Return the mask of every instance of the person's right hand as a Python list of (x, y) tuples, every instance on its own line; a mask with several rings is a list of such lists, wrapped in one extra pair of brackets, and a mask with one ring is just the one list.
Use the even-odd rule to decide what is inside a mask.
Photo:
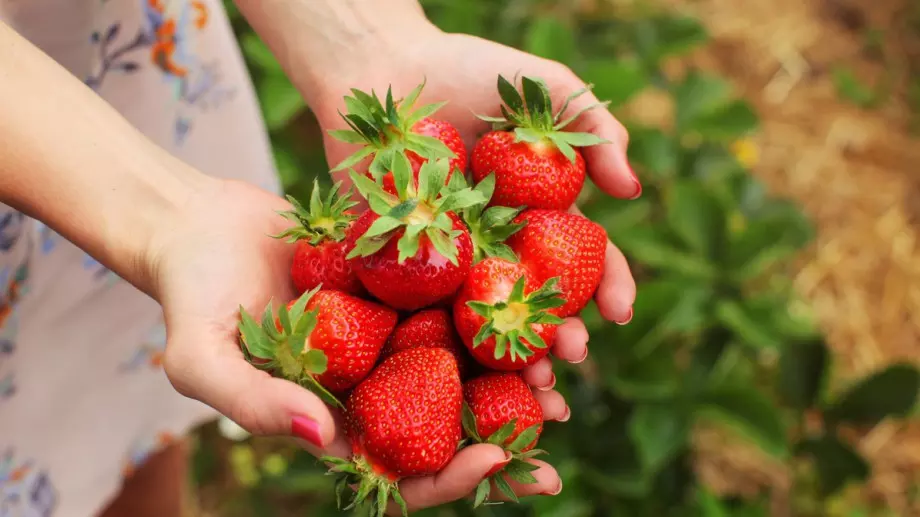
[[(351, 451), (339, 426), (340, 414), (324, 405), (314, 394), (292, 382), (273, 377), (247, 363), (240, 349), (237, 328), (240, 304), (252, 314), (260, 314), (270, 299), (283, 304), (294, 297), (288, 275), (293, 246), (268, 236), (278, 234), (290, 223), (276, 213), (290, 208), (285, 200), (249, 185), (232, 181), (210, 180), (184, 206), (169, 231), (155, 238), (147, 259), (151, 262), (156, 296), (165, 310), (168, 339), (165, 357), (166, 374), (179, 393), (208, 404), (253, 434), (296, 436), (311, 454), (348, 457)], [(506, 460), (500, 447), (482, 444), (463, 449), (439, 475), (403, 480), (399, 486), (410, 508), (417, 509), (446, 503), (469, 495), (492, 467)], [(538, 483), (524, 486), (514, 485), (518, 494), (558, 493), (562, 486), (554, 469), (540, 461), (542, 468), (535, 472)], [(546, 420), (564, 420), (568, 418), (565, 402), (558, 392), (534, 391), (543, 408)]]

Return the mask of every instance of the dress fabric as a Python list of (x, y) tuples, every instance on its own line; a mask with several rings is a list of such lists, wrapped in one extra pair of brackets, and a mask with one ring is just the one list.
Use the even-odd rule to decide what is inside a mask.
[[(166, 333), (158, 305), (47, 227), (0, 204), (0, 517), (93, 517), (116, 495), (124, 478), (152, 453), (197, 425), (217, 416), (211, 408), (176, 394), (160, 368)], [(280, 192), (267, 135), (250, 80), (220, 0), (0, 0), (0, 20), (28, 39), (100, 95), (152, 141), (203, 172), (214, 176), (244, 180), (271, 191)]]

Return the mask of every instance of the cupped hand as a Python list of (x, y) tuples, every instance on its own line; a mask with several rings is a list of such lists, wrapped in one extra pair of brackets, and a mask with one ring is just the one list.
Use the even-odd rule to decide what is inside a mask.
[[(509, 79), (521, 75), (541, 77), (547, 84), (556, 107), (569, 95), (585, 87), (585, 83), (564, 65), (528, 54), (509, 47), (468, 35), (444, 33), (429, 26), (420, 26), (418, 30), (406, 31), (413, 40), (402, 47), (405, 51), (364, 66), (353, 84), (339, 84), (331, 78), (313, 106), (323, 130), (346, 128), (338, 112), (345, 112), (343, 98), (353, 86), (366, 91), (375, 90), (381, 99), (390, 85), (397, 100), (425, 80), (421, 102), (449, 101), (435, 116), (450, 122), (460, 131), (470, 150), (477, 137), (490, 128), (474, 115), (500, 115), (496, 84), (499, 73)], [(611, 143), (583, 149), (589, 176), (600, 189), (615, 198), (633, 199), (641, 195), (641, 186), (625, 158), (628, 135), (624, 127), (603, 107), (585, 112), (568, 130), (593, 133)], [(432, 506), (465, 496), (475, 487), (483, 466), (500, 457), (497, 449), (478, 445), (462, 451), (439, 476), (404, 483), (405, 488), (418, 507)], [(604, 274), (595, 296), (600, 313), (605, 319), (621, 324), (630, 322), (635, 295), (635, 284), (625, 257), (612, 243), (608, 242)], [(532, 385), (551, 416), (547, 419), (568, 420), (568, 408), (558, 393), (550, 391), (556, 382), (548, 356), (522, 372), (525, 380)], [(559, 330), (552, 351), (554, 357), (578, 364), (587, 357), (588, 331), (580, 318), (568, 318)], [(541, 468), (534, 473), (539, 483), (529, 486), (516, 486), (517, 494), (553, 493), (562, 486), (558, 476), (549, 464), (538, 462)], [(355, 151), (355, 146), (338, 141), (326, 134), (325, 145), (329, 164), (336, 164)], [(577, 98), (570, 106), (571, 114), (599, 101), (589, 93)]]
[[(287, 202), (275, 195), (246, 184), (233, 181), (212, 180), (192, 196), (170, 231), (156, 239), (148, 260), (154, 265), (156, 296), (163, 307), (168, 331), (164, 370), (172, 384), (183, 395), (204, 402), (255, 435), (294, 436), (311, 455), (348, 457), (351, 451), (340, 428), (341, 416), (309, 391), (292, 382), (274, 377), (248, 363), (242, 354), (238, 340), (239, 307), (258, 315), (272, 298), (278, 305), (293, 298), (288, 270), (294, 246), (268, 236), (280, 233), (290, 223), (276, 213), (290, 208)], [(435, 476), (405, 480), (399, 485), (409, 506), (415, 509), (436, 505), (468, 495), (491, 468), (505, 459), (503, 450), (493, 445), (475, 445), (463, 450), (445, 470)], [(534, 391), (543, 408), (546, 420), (566, 420), (569, 412), (560, 394), (551, 391)], [(535, 472), (539, 483), (518, 488), (520, 495), (557, 491), (560, 480), (550, 466)]]

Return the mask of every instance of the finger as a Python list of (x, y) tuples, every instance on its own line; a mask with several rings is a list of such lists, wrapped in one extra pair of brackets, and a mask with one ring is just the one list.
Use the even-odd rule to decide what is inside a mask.
[[(586, 162), (587, 171), (594, 183), (602, 190), (612, 196), (625, 199), (635, 199), (641, 195), (642, 189), (639, 181), (628, 162), (626, 151), (628, 143), (628, 133), (624, 126), (603, 106), (598, 106), (584, 112), (570, 125), (564, 128), (568, 131), (590, 133), (610, 142), (581, 148)], [(586, 108), (600, 102), (592, 92), (588, 92), (572, 100), (563, 118), (573, 115)], [(584, 83), (573, 73), (566, 69), (562, 75), (563, 81), (559, 89), (567, 95), (584, 87)]]
[[(618, 248), (608, 241), (605, 253), (605, 260), (604, 271), (595, 296), (595, 300), (598, 304), (601, 315), (606, 319), (622, 325), (631, 321), (636, 293), (636, 285), (626, 258)], [(578, 207), (573, 205), (568, 211), (585, 217)]]
[(526, 383), (540, 390), (549, 390), (555, 385), (556, 379), (552, 369), (552, 362), (548, 357), (544, 357), (532, 365), (522, 371), (522, 377)]
[(317, 396), (294, 383), (273, 377), (247, 363), (232, 339), (215, 339), (211, 332), (179, 332), (169, 336), (164, 365), (170, 381), (179, 393), (207, 404), (232, 420), (252, 434), (274, 436), (294, 436), (304, 441), (312, 454), (323, 454), (326, 449), (336, 444), (336, 426), (331, 411)]
[(570, 415), (570, 411), (563, 396), (558, 392), (553, 390), (549, 391), (543, 391), (533, 390), (534, 396), (542, 408), (544, 421), (557, 421), (562, 422), (567, 421)]
[[(554, 467), (545, 462), (538, 460), (532, 459), (527, 462), (540, 467), (531, 473), (537, 481), (534, 483), (521, 483), (505, 477), (515, 494), (519, 497), (524, 497), (534, 495), (556, 495), (561, 492), (562, 485), (562, 481)], [(493, 483), (493, 487), (491, 499), (505, 501), (510, 500), (501, 491), (495, 488)]]
[(556, 339), (553, 349), (553, 354), (560, 359), (576, 364), (584, 361), (587, 356), (588, 352), (587, 344), (589, 339), (589, 334), (581, 318), (571, 317), (565, 319), (564, 323), (557, 328)]
[(623, 325), (627, 324), (633, 317), (633, 306), (636, 295), (636, 285), (631, 273), (626, 259), (622, 252), (612, 244), (608, 243), (606, 251), (604, 271), (598, 288), (595, 294), (595, 298), (600, 314), (607, 320)]
[[(460, 499), (469, 495), (494, 467), (506, 464), (509, 458), (499, 446), (485, 444), (476, 444), (465, 448), (458, 452), (445, 468), (435, 475), (418, 478), (408, 478), (399, 482), (400, 492), (406, 501), (410, 511), (436, 506)], [(395, 515), (400, 514), (399, 507), (391, 502), (388, 513)]]

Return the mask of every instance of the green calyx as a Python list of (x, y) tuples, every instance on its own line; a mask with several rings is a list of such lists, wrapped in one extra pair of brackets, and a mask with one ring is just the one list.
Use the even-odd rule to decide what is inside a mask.
[(542, 449), (533, 449), (525, 452), (522, 450), (537, 439), (540, 424), (536, 424), (525, 429), (509, 443), (506, 443), (513, 434), (516, 427), (517, 419), (513, 419), (501, 427), (490, 436), (484, 438), (478, 433), (476, 418), (468, 404), (464, 401), (462, 419), (463, 427), (469, 439), (476, 443), (484, 443), (500, 446), (511, 455), (511, 460), (505, 467), (479, 483), (475, 492), (474, 503), (474, 508), (479, 506), (486, 502), (491, 491), (492, 482), (506, 496), (512, 501), (519, 502), (518, 498), (505, 478), (502, 474), (513, 480), (523, 484), (530, 484), (538, 482), (531, 473), (539, 468), (527, 460), (547, 452)]
[(424, 82), (411, 91), (409, 95), (400, 101), (394, 101), (391, 86), (387, 91), (386, 99), (383, 103), (372, 89), (371, 94), (355, 89), (350, 90), (354, 96), (345, 96), (346, 114), (339, 114), (351, 129), (329, 131), (331, 136), (346, 143), (363, 144), (363, 148), (345, 159), (335, 167), (332, 171), (344, 170), (352, 167), (368, 156), (375, 155), (368, 169), (372, 176), (379, 180), (387, 171), (385, 164), (391, 161), (395, 154), (411, 151), (428, 160), (435, 160), (439, 158), (454, 158), (456, 154), (437, 138), (413, 133), (412, 127), (424, 118), (431, 116), (447, 103), (443, 102), (414, 107), (425, 84)]
[(477, 347), (491, 337), (495, 338), (494, 358), (498, 360), (510, 354), (512, 362), (524, 360), (534, 354), (530, 347), (544, 349), (548, 345), (533, 329), (532, 325), (537, 324), (559, 325), (564, 321), (547, 310), (562, 306), (565, 302), (556, 286), (560, 278), (555, 277), (548, 280), (538, 289), (529, 294), (524, 295), (525, 278), (523, 274), (515, 283), (507, 300), (490, 305), (480, 301), (468, 301), (467, 305), (477, 314), (484, 318), (485, 322), (474, 338), (473, 347)]
[(333, 406), (342, 407), (342, 403), (314, 378), (326, 371), (328, 361), (325, 353), (321, 350), (309, 348), (309, 337), (317, 324), (318, 310), (305, 311), (306, 307), (310, 299), (320, 290), (319, 286), (312, 290), (306, 292), (289, 308), (282, 304), (277, 313), (277, 319), (281, 329), (277, 327), (272, 301), (265, 307), (259, 324), (241, 305), (239, 310), (241, 318), (239, 325), (244, 354), (249, 362), (258, 368), (280, 373), (282, 377), (311, 390), (327, 403)]
[(359, 204), (351, 199), (351, 190), (346, 191), (343, 195), (338, 194), (343, 182), (335, 183), (327, 196), (323, 197), (318, 181), (315, 179), (308, 208), (306, 208), (291, 196), (286, 196), (294, 209), (278, 213), (296, 224), (273, 238), (286, 239), (291, 243), (301, 240), (306, 240), (312, 245), (317, 245), (324, 240), (338, 242), (345, 238), (346, 230), (357, 216), (346, 212)]
[[(390, 497), (401, 507), (403, 517), (408, 517), (408, 509), (405, 501), (398, 490), (398, 481), (377, 473), (364, 457), (356, 454), (351, 461), (330, 456), (326, 456), (320, 459), (331, 466), (328, 474), (337, 476), (335, 490), (337, 505), (340, 510), (349, 511), (363, 506), (367, 508), (366, 514), (377, 517), (384, 517)], [(351, 487), (357, 487), (352, 493)]]
[(564, 118), (571, 102), (592, 89), (590, 84), (566, 98), (560, 110), (554, 114), (549, 88), (541, 78), (521, 77), (521, 92), (500, 74), (498, 80), (498, 90), (503, 103), (501, 107), (502, 117), (479, 116), (479, 118), (492, 123), (495, 130), (509, 130), (513, 128), (517, 140), (534, 144), (548, 143), (554, 146), (573, 163), (577, 160), (573, 147), (583, 147), (607, 143), (608, 141), (589, 133), (566, 132), (562, 130), (587, 111), (599, 107), (606, 107), (610, 102), (600, 102), (585, 106), (569, 117)]
[(463, 210), (460, 214), (469, 229), (474, 248), (474, 263), (489, 257), (497, 257), (514, 263), (518, 262), (518, 257), (504, 241), (524, 227), (526, 223), (515, 223), (514, 219), (524, 209), (499, 206), (487, 207), (488, 202), (493, 196), (495, 185), (495, 174), (490, 174), (474, 187), (474, 191), (479, 191), (486, 200), (482, 203), (474, 205)]
[(438, 252), (456, 266), (458, 251), (454, 240), (463, 233), (453, 228), (453, 222), (448, 214), (484, 202), (483, 194), (468, 187), (463, 187), (453, 180), (445, 187), (450, 163), (444, 158), (424, 163), (419, 170), (418, 186), (414, 182), (410, 163), (404, 153), (397, 153), (388, 165), (393, 174), (396, 195), (384, 191), (380, 184), (352, 170), (350, 176), (359, 192), (366, 198), (370, 207), (379, 217), (357, 241), (347, 258), (373, 255), (391, 240), (400, 229), (406, 229), (398, 242), (398, 262), (402, 263), (418, 252), (421, 236), (426, 236)]

